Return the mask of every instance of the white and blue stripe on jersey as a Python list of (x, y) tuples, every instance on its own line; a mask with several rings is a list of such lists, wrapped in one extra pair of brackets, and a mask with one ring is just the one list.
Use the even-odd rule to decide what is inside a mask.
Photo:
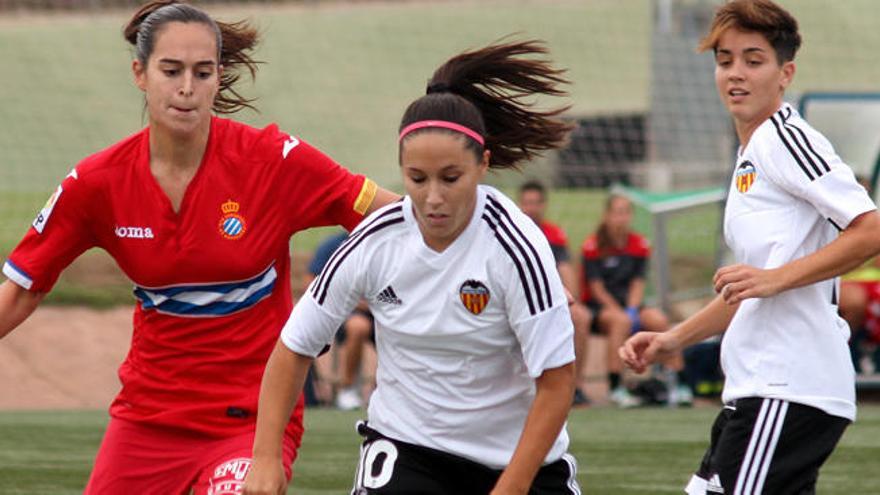
[(153, 310), (170, 315), (190, 317), (221, 317), (249, 309), (272, 293), (277, 279), (277, 273), (274, 263), (254, 277), (237, 281), (201, 284), (178, 284), (162, 287), (135, 287), (134, 294), (141, 303), (144, 310)]
[(33, 284), (32, 278), (23, 270), (7, 259), (3, 267), (3, 273), (6, 277), (25, 289), (30, 290)]

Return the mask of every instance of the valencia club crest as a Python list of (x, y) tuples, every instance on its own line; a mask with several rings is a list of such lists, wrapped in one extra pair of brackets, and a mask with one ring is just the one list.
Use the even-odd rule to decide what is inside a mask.
[(460, 299), (466, 309), (475, 315), (479, 315), (486, 307), (490, 299), (490, 293), (487, 287), (481, 282), (474, 280), (468, 280), (461, 286), (459, 291)]
[(246, 225), (243, 217), (238, 213), (240, 209), (240, 204), (230, 199), (221, 205), (221, 210), (223, 214), (221, 218), (218, 226), (221, 236), (230, 240), (236, 240), (242, 237), (246, 231)]
[(737, 190), (741, 193), (747, 193), (754, 183), (757, 177), (756, 168), (748, 159), (738, 166), (735, 174), (735, 178)]

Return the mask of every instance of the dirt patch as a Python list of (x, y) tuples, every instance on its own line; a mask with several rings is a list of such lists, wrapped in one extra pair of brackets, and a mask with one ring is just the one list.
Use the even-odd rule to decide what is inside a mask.
[(116, 372), (130, 345), (132, 308), (124, 307), (108, 310), (47, 306), (39, 308), (24, 324), (0, 341), (0, 409), (54, 409), (107, 408), (120, 387)]

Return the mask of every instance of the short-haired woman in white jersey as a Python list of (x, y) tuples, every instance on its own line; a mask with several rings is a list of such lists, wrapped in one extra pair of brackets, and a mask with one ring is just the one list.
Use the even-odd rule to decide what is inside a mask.
[(539, 228), (505, 195), (480, 183), (489, 168), (513, 168), (539, 151), (559, 147), (570, 127), (555, 117), (565, 109), (537, 110), (525, 101), (537, 94), (562, 95), (562, 75), (541, 57), (546, 52), (539, 42), (511, 42), (457, 55), (435, 71), (425, 94), (408, 107), (400, 124), (399, 149), (400, 165), (407, 196), (366, 219), (339, 248), (295, 308), (270, 359), (262, 386), (254, 450), (255, 462), (244, 487), (247, 494), (282, 493), (286, 485), (280, 451), (284, 422), (301, 390), (309, 364), (331, 340), (335, 330), (361, 298), (366, 299), (375, 318), (378, 361), (377, 387), (369, 403), (368, 422), (358, 425), (364, 439), (353, 494), (579, 494), (574, 458), (567, 454), (568, 438), (564, 425), (574, 394), (573, 332), (567, 299), (549, 245)]
[(737, 0), (721, 5), (700, 48), (714, 51), (716, 84), (722, 101), (732, 116), (740, 145), (725, 210), (724, 235), (738, 263), (718, 269), (713, 280), (718, 296), (702, 310), (667, 333), (640, 333), (630, 338), (619, 351), (625, 362), (637, 370), (675, 351), (713, 335), (724, 333), (721, 359), (726, 378), (723, 398), (726, 405), (713, 426), (709, 450), (688, 486), (687, 493), (771, 494), (814, 494), (819, 469), (855, 416), (854, 372), (847, 348), (849, 329), (837, 313), (838, 277), (880, 253), (880, 219), (875, 206), (848, 167), (836, 154), (831, 144), (782, 99), (795, 74), (794, 56), (801, 42), (796, 19), (770, 0)]

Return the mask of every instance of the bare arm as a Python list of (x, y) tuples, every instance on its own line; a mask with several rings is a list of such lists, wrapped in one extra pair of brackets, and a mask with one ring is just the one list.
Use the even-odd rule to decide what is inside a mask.
[(380, 187), (378, 187), (374, 198), (367, 210), (365, 216), (370, 214), (380, 208), (394, 202), (399, 200), (401, 196), (395, 193)]
[(35, 292), (28, 291), (10, 280), (7, 280), (0, 285), (0, 338), (2, 338), (13, 330), (31, 315), (45, 296), (45, 293)]
[(718, 295), (709, 304), (692, 316), (665, 333), (649, 332), (640, 332), (629, 338), (619, 350), (619, 354), (624, 363), (638, 372), (642, 372), (652, 363), (665, 360), (681, 349), (710, 337), (724, 332), (735, 315), (739, 305), (730, 305), (725, 302), (723, 296)]
[(509, 464), (500, 477), (490, 495), (527, 494), (536, 475), (563, 426), (571, 406), (574, 389), (574, 364), (570, 363), (564, 366), (546, 370), (536, 380), (536, 395), (528, 414), (522, 434)]
[(630, 283), (626, 301), (627, 307), (636, 308), (640, 307), (643, 301), (644, 296), (645, 280), (639, 277), (640, 278), (634, 278)]
[(243, 494), (248, 495), (285, 494), (287, 482), (283, 468), (282, 451), (283, 436), (297, 399), (302, 391), (309, 367), (314, 359), (293, 352), (279, 339), (267, 363), (261, 386), (255, 437), (253, 449), (253, 465), (246, 478)]
[(761, 269), (741, 264), (724, 267), (718, 270), (714, 278), (715, 290), (723, 295), (727, 304), (735, 304), (747, 298), (760, 297), (770, 297), (784, 291), (808, 285), (840, 275), (852, 270), (880, 253), (880, 214), (876, 210), (858, 215), (834, 241), (815, 252), (774, 269)]
[(557, 263), (557, 269), (564, 287), (572, 294), (579, 294), (579, 282), (576, 273), (576, 271), (569, 261), (564, 261)]

